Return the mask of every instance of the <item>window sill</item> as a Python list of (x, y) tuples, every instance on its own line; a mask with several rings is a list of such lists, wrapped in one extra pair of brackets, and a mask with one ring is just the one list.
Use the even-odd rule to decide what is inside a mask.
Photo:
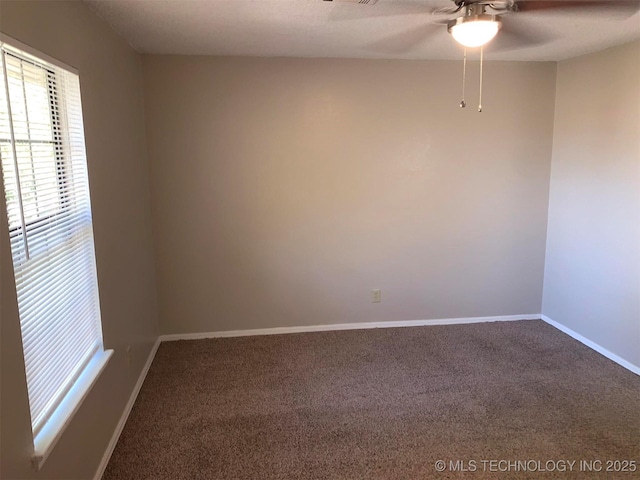
[(82, 373), (56, 410), (34, 439), (34, 452), (32, 458), (34, 469), (39, 470), (44, 463), (75, 414), (112, 356), (113, 350), (98, 351), (90, 361)]

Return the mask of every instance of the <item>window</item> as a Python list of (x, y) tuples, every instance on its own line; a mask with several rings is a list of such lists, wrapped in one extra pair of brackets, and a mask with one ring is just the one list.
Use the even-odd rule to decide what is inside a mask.
[(0, 42), (2, 74), (0, 78), (0, 155), (20, 320), (34, 443), (34, 458), (38, 464), (43, 462), (67, 423), (106, 363), (111, 353), (103, 350), (90, 202), (78, 75), (67, 69)]

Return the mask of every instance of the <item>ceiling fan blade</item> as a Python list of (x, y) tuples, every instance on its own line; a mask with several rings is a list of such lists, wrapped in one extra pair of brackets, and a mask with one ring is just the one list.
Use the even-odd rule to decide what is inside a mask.
[(442, 26), (431, 24), (426, 24), (382, 39), (370, 44), (365, 47), (370, 50), (383, 53), (396, 54), (406, 53), (429, 38), (446, 31)]
[(514, 18), (508, 18), (509, 23), (504, 22), (502, 27), (494, 40), (489, 43), (487, 49), (490, 51), (508, 51), (531, 47), (540, 46), (549, 43), (555, 38), (547, 32), (535, 30), (528, 24), (523, 28), (513, 24)]
[[(378, 18), (416, 15), (433, 16), (437, 18), (453, 13), (458, 9), (454, 4), (450, 7), (435, 9), (424, 5), (420, 5), (405, 3), (396, 3), (387, 5), (383, 4), (367, 5), (351, 4), (338, 2), (334, 2), (335, 5), (329, 13), (328, 18), (331, 21), (340, 21), (357, 20), (371, 18)], [(323, 0), (326, 1), (334, 1), (332, 0)]]
[(356, 4), (354, 5), (348, 5), (336, 3), (334, 8), (329, 13), (328, 19), (332, 21), (337, 21), (356, 20), (369, 18), (390, 17), (412, 15), (430, 14), (431, 10), (423, 6), (409, 5), (404, 5), (400, 8), (396, 8), (389, 10), (381, 6), (369, 6)]
[(554, 11), (569, 10), (576, 12), (584, 11), (589, 12), (597, 11), (602, 12), (608, 12), (618, 15), (627, 17), (632, 15), (640, 10), (640, 0), (525, 0), (517, 2), (517, 7), (520, 12)]

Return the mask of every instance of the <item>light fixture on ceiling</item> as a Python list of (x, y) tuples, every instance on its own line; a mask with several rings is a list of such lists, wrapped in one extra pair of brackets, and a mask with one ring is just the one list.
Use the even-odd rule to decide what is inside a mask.
[(472, 48), (483, 46), (493, 39), (496, 35), (501, 26), (501, 21), (495, 16), (482, 13), (462, 16), (448, 23), (448, 30), (455, 40), (463, 46)]
[(462, 94), (462, 99), (460, 103), (461, 108), (466, 108), (465, 93), (466, 73), (467, 53), (466, 49), (471, 48), (480, 47), (480, 78), (478, 111), (482, 112), (483, 61), (484, 53), (484, 46), (494, 38), (501, 27), (502, 23), (499, 16), (492, 15), (485, 13), (485, 8), (489, 6), (494, 9), (497, 8), (487, 0), (454, 0), (459, 9), (465, 8), (462, 16), (450, 21), (447, 25), (448, 31), (458, 43), (464, 46)]
[(499, 16), (488, 14), (485, 10), (487, 6), (494, 6), (487, 1), (479, 0), (461, 0), (458, 4), (460, 9), (464, 8), (463, 15), (448, 22), (448, 31), (459, 44), (471, 48), (480, 47), (486, 44), (495, 37), (502, 24)]

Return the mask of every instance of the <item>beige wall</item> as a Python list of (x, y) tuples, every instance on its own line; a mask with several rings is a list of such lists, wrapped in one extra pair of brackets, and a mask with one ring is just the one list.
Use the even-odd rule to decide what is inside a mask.
[[(4, 198), (0, 201), (1, 317), (1, 477), (6, 479), (27, 478), (56, 479), (92, 479), (157, 334), (157, 317), (146, 156), (140, 57), (104, 23), (100, 21), (80, 2), (4, 2), (0, 3), (0, 31), (42, 52), (77, 68), (80, 74), (89, 174), (93, 208), (96, 251), (105, 345), (116, 353), (38, 475), (30, 467), (31, 436), (18, 316), (8, 236)], [(124, 352), (127, 344), (133, 347), (133, 365), (128, 369)]]
[(560, 63), (558, 69), (546, 268), (545, 275), (543, 313), (634, 364), (640, 367), (640, 41)]
[[(553, 63), (488, 63), (485, 70), (484, 113), (478, 114), (473, 104), (477, 99), (477, 61), (470, 68), (466, 111), (459, 108), (462, 62), (436, 62), (210, 57), (144, 56), (144, 87), (162, 334), (283, 326), (540, 313), (541, 306), (556, 67)], [(370, 289), (382, 288), (382, 304), (371, 304)]]

